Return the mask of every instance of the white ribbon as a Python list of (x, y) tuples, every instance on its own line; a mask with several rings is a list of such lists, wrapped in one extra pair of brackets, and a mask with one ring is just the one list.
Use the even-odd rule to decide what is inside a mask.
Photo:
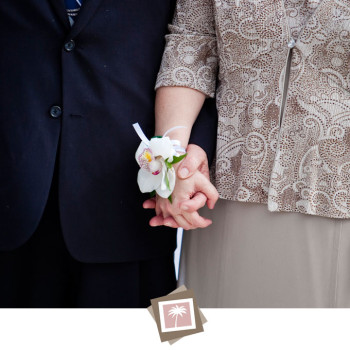
[[(144, 142), (148, 147), (150, 142), (144, 133), (139, 124), (140, 123), (134, 123), (133, 126), (136, 132), (140, 138), (142, 142)], [(172, 143), (176, 151), (186, 153), (186, 150), (180, 145), (180, 141), (176, 140), (171, 140)], [(163, 137), (165, 137), (170, 133), (175, 130), (182, 128), (188, 128), (185, 126), (176, 126), (172, 128), (171, 128), (164, 133)]]
[(149, 141), (148, 139), (142, 130), (139, 124), (140, 123), (134, 123), (133, 126), (136, 132), (142, 141), (143, 142), (148, 146), (149, 146)]
[(165, 132), (166, 133), (162, 136), (164, 137), (168, 136), (166, 135), (173, 131), (177, 129), (183, 128), (187, 128), (184, 126), (176, 126), (172, 128)]

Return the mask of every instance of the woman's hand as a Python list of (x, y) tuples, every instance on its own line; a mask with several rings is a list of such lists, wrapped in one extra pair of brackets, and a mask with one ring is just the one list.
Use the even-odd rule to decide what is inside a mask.
[[(198, 214), (197, 210), (207, 204), (210, 209), (213, 209), (218, 198), (218, 194), (215, 188), (209, 181), (209, 171), (206, 153), (199, 147), (195, 145), (189, 145), (187, 149), (188, 155), (179, 165), (176, 165), (178, 177), (172, 197), (173, 203), (171, 204), (168, 199), (158, 198), (145, 201), (143, 206), (147, 209), (156, 209), (156, 216), (151, 219), (150, 226), (159, 226), (163, 225), (176, 228), (182, 226), (185, 230), (190, 229), (207, 227), (211, 224), (211, 220), (205, 219)], [(185, 168), (185, 172), (182, 172)]]

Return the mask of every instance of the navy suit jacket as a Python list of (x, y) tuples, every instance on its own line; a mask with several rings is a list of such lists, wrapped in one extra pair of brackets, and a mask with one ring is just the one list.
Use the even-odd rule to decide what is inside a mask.
[[(136, 181), (138, 169), (134, 156), (140, 141), (132, 127), (133, 122), (139, 122), (148, 137), (154, 136), (154, 86), (164, 47), (167, 25), (171, 20), (175, 4), (175, 0), (85, 0), (74, 25), (70, 27), (63, 0), (1, 0), (0, 6), (0, 250), (14, 249), (28, 240), (35, 230), (41, 218), (48, 196), (56, 158), (58, 162), (59, 209), (62, 231), (69, 251), (76, 259), (86, 262), (117, 262), (147, 259), (171, 253), (176, 245), (175, 230), (149, 227), (148, 222), (152, 214), (142, 209), (142, 202), (147, 196), (140, 194)], [(214, 100), (208, 100), (197, 121), (191, 142), (198, 144), (207, 150), (210, 158), (215, 147), (217, 117)]]

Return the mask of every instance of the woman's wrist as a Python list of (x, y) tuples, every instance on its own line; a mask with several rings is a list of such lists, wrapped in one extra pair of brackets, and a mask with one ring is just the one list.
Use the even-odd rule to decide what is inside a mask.
[[(166, 136), (170, 138), (172, 140), (177, 140), (183, 149), (186, 149), (188, 145), (191, 129), (186, 126), (182, 126), (180, 130), (180, 128), (172, 131), (166, 134)], [(171, 130), (171, 128), (167, 128), (166, 130), (156, 130), (155, 134), (157, 137), (161, 137), (169, 130)]]

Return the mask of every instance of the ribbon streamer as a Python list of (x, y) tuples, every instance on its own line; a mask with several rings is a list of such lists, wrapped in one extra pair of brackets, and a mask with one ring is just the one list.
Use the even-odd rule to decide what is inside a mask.
[[(134, 123), (133, 126), (136, 132), (140, 138), (142, 142), (149, 146), (150, 141), (148, 139), (141, 128), (139, 124), (140, 123)], [(177, 140), (171, 140), (175, 150), (181, 152), (186, 153), (186, 151), (184, 148), (180, 146), (180, 142)], [(170, 133), (175, 130), (182, 128), (188, 128), (184, 126), (176, 126), (171, 128), (164, 133), (163, 137), (165, 137)]]
[(168, 136), (166, 135), (173, 131), (177, 129), (183, 128), (187, 129), (186, 128), (185, 126), (176, 126), (172, 128), (165, 132), (166, 133), (162, 136), (164, 137)]
[(148, 139), (141, 128), (139, 124), (140, 123), (134, 123), (133, 126), (136, 132), (142, 141), (143, 142), (148, 146), (149, 145), (149, 141)]

